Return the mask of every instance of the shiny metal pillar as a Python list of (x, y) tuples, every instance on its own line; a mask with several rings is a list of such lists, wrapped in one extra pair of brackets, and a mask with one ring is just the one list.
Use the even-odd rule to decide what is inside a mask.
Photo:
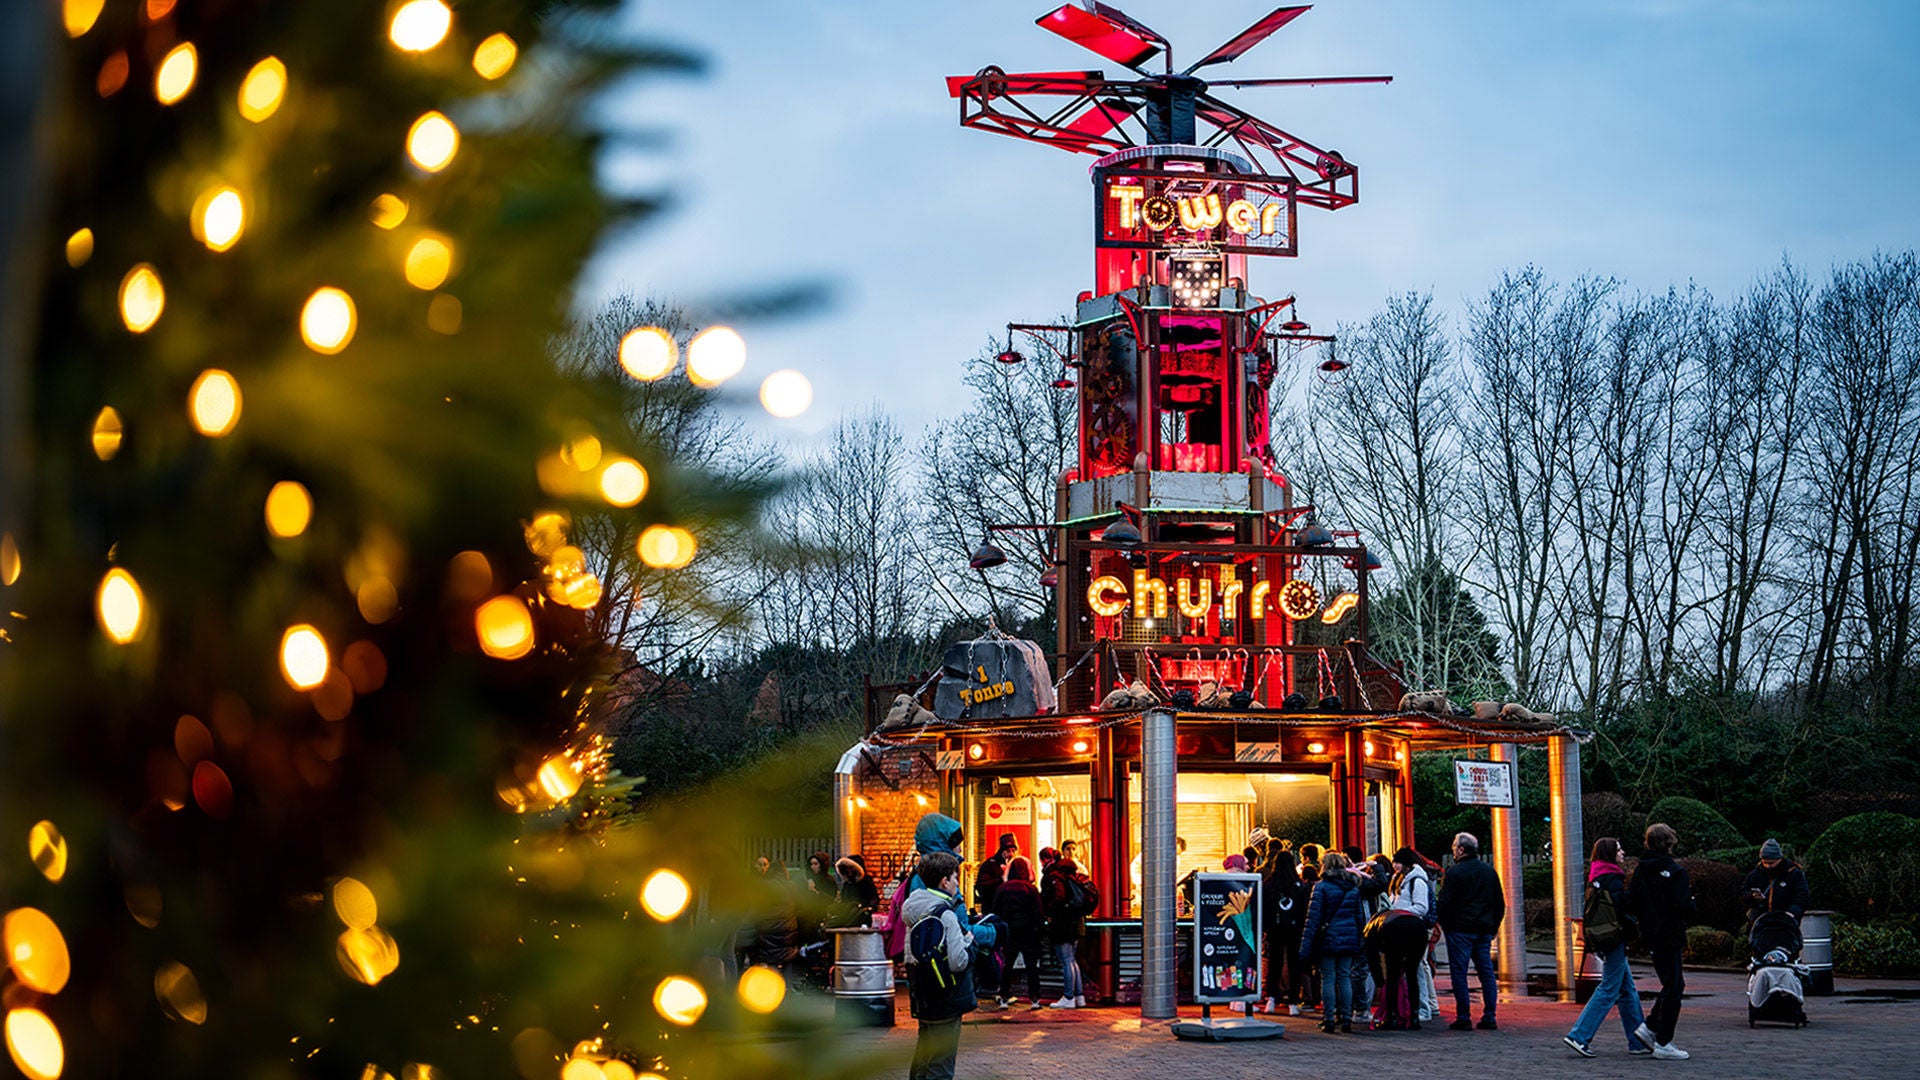
[[(1511, 809), (1492, 807), (1492, 835), (1488, 856), (1499, 874), (1505, 895), (1506, 913), (1495, 942), (1496, 967), (1500, 984), (1509, 993), (1523, 996), (1526, 988), (1525, 917), (1522, 887), (1522, 856), (1521, 813), (1517, 806)], [(1510, 743), (1495, 743), (1490, 746), (1490, 760), (1513, 762), (1515, 803), (1520, 802), (1516, 746)]]
[(1168, 1019), (1177, 1015), (1177, 986), (1175, 925), (1177, 748), (1175, 714), (1161, 708), (1148, 711), (1142, 719), (1142, 937), (1141, 1016), (1146, 1019)]
[(834, 852), (838, 855), (861, 853), (862, 839), (857, 806), (854, 799), (858, 796), (857, 772), (860, 762), (860, 746), (856, 745), (845, 752), (836, 766), (833, 781), (833, 793), (835, 809), (835, 823)]
[(1585, 855), (1583, 830), (1580, 745), (1575, 738), (1569, 736), (1552, 738), (1548, 743), (1551, 830), (1554, 876), (1555, 946), (1558, 992), (1562, 1001), (1575, 1001), (1575, 982), (1581, 966), (1583, 945), (1575, 920), (1581, 918), (1584, 883)]

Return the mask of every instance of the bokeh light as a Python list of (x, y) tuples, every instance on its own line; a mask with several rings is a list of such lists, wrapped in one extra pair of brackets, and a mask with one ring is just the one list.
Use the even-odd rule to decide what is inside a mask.
[(421, 52), (430, 50), (442, 42), (450, 31), (452, 12), (442, 0), (410, 0), (396, 11), (390, 23), (389, 36), (394, 45), (404, 51)]
[(282, 103), (287, 85), (287, 75), (284, 63), (276, 57), (270, 56), (255, 64), (243, 81), (238, 96), (238, 107), (243, 118), (256, 123), (262, 122), (274, 114)]
[(537, 773), (536, 778), (543, 792), (551, 799), (557, 802), (571, 798), (581, 786), (582, 778), (571, 760), (564, 755), (556, 755), (544, 761)]
[(357, 315), (353, 301), (347, 293), (337, 287), (325, 286), (316, 290), (304, 304), (300, 319), (300, 331), (307, 346), (317, 352), (327, 355), (339, 353), (350, 343), (356, 329)]
[(636, 462), (625, 459), (618, 459), (607, 464), (600, 474), (600, 490), (607, 502), (616, 507), (631, 507), (643, 499), (648, 489), (649, 483), (647, 472)]
[(377, 227), (388, 230), (394, 229), (406, 219), (409, 209), (407, 202), (398, 196), (391, 193), (382, 193), (373, 200), (370, 218)]
[(230, 186), (220, 186), (203, 193), (196, 202), (192, 217), (193, 235), (212, 251), (223, 252), (231, 248), (239, 239), (245, 227), (246, 211), (244, 201), (238, 190)]
[(696, 550), (696, 543), (691, 533), (681, 527), (654, 525), (643, 531), (636, 544), (637, 554), (646, 565), (658, 569), (674, 569), (683, 567), (692, 561)]
[(8, 966), (17, 980), (31, 990), (45, 994), (58, 993), (66, 984), (71, 972), (70, 958), (64, 937), (52, 919), (37, 908), (23, 907), (9, 912), (4, 919), (2, 934)]
[(640, 890), (640, 902), (643, 909), (648, 915), (658, 921), (665, 922), (677, 918), (686, 907), (691, 897), (691, 889), (685, 878), (675, 871), (668, 869), (659, 869), (647, 877)]
[(12, 533), (0, 533), (0, 586), (10, 587), (19, 580), (22, 570), (22, 558), (17, 544)]
[(162, 105), (171, 105), (182, 99), (193, 87), (197, 74), (197, 51), (191, 42), (183, 42), (173, 47), (164, 57), (156, 70), (155, 81), (155, 95)]
[(362, 882), (352, 877), (341, 877), (333, 886), (331, 893), (333, 909), (343, 924), (349, 929), (364, 930), (372, 928), (378, 921), (378, 906), (376, 897), (370, 888)]
[(445, 237), (435, 233), (429, 233), (422, 236), (411, 245), (404, 259), (404, 275), (409, 284), (424, 291), (436, 289), (447, 280), (451, 270), (453, 253), (450, 244)]
[(96, 595), (96, 614), (102, 629), (115, 644), (126, 644), (137, 639), (144, 628), (145, 608), (143, 595), (133, 576), (125, 569), (115, 567), (104, 576)]
[(33, 1080), (57, 1080), (64, 1067), (64, 1048), (58, 1030), (45, 1014), (35, 1008), (16, 1008), (8, 1011), (5, 1022), (5, 1035), (10, 1057), (22, 1073)]
[(737, 993), (742, 1006), (753, 1012), (765, 1014), (775, 1011), (785, 998), (787, 989), (785, 978), (776, 969), (756, 964), (743, 972), (738, 982)]
[(266, 525), (271, 535), (283, 539), (298, 536), (306, 530), (312, 518), (313, 504), (310, 494), (303, 484), (290, 480), (277, 482), (269, 491), (264, 508)]
[(761, 384), (759, 396), (763, 406), (770, 414), (778, 418), (794, 418), (806, 412), (813, 400), (813, 388), (806, 376), (798, 371), (790, 369), (784, 369), (770, 374)]
[(516, 595), (495, 596), (480, 606), (475, 615), (476, 633), (483, 652), (495, 658), (513, 660), (528, 655), (536, 641), (530, 612), (525, 602)]
[(281, 642), (280, 657), (282, 673), (289, 684), (298, 690), (307, 691), (319, 686), (324, 680), (331, 663), (325, 638), (310, 624), (298, 624), (285, 631)]
[(746, 345), (740, 335), (729, 327), (715, 326), (703, 331), (692, 339), (687, 349), (687, 370), (689, 379), (696, 385), (704, 387), (718, 386), (739, 373), (744, 368), (746, 359)]
[(448, 293), (439, 293), (434, 296), (429, 304), (427, 315), (427, 323), (430, 329), (445, 336), (459, 333), (463, 320), (463, 306), (458, 298)]
[(62, 13), (64, 28), (70, 37), (77, 38), (87, 33), (94, 25), (104, 6), (104, 0), (63, 0)]
[(124, 432), (123, 425), (118, 413), (112, 406), (104, 407), (97, 415), (90, 435), (93, 451), (101, 461), (111, 460), (118, 452), (122, 444)]
[(689, 1026), (696, 1022), (704, 1012), (708, 1003), (706, 993), (699, 984), (683, 976), (671, 976), (659, 982), (653, 995), (653, 1003), (656, 1010), (663, 1018), (676, 1025)]
[(131, 268), (123, 278), (119, 290), (119, 308), (124, 323), (134, 334), (144, 333), (154, 325), (162, 315), (165, 303), (164, 287), (156, 271), (150, 264), (140, 263)]
[(93, 254), (95, 241), (93, 231), (87, 227), (82, 227), (71, 234), (65, 244), (65, 257), (70, 267), (78, 268), (88, 262)]
[(29, 856), (36, 868), (51, 882), (57, 883), (63, 879), (66, 871), (68, 858), (67, 845), (63, 835), (53, 822), (43, 819), (29, 830)]
[(347, 929), (339, 935), (336, 945), (336, 960), (348, 975), (367, 985), (376, 985), (396, 969), (400, 958), (397, 942), (382, 928), (375, 926), (365, 929)]
[(678, 346), (671, 334), (662, 328), (648, 326), (633, 329), (623, 336), (619, 349), (619, 360), (622, 366), (632, 377), (645, 382), (656, 381), (671, 372), (678, 360)]
[(194, 1025), (204, 1024), (208, 1015), (208, 1007), (194, 973), (182, 963), (169, 961), (156, 970), (154, 981), (154, 993), (163, 1010), (169, 1017)]
[(437, 111), (430, 111), (420, 116), (412, 125), (407, 136), (407, 151), (410, 158), (420, 168), (430, 173), (443, 170), (456, 154), (459, 143), (459, 131), (445, 115)]
[(399, 599), (397, 588), (391, 579), (383, 575), (375, 574), (365, 579), (355, 591), (356, 606), (361, 615), (369, 624), (378, 625), (386, 622), (393, 617), (399, 606)]
[(220, 369), (207, 369), (197, 377), (189, 392), (189, 413), (194, 426), (201, 434), (211, 437), (221, 437), (231, 432), (237, 423), (242, 407), (240, 388), (231, 374)]
[(572, 1057), (564, 1064), (560, 1073), (560, 1080), (606, 1080), (606, 1075), (598, 1063), (584, 1057)]
[(233, 782), (224, 769), (211, 760), (201, 760), (195, 764), (191, 777), (191, 790), (196, 805), (210, 817), (223, 821), (231, 812), (233, 801)]
[(472, 60), (473, 69), (485, 79), (494, 80), (501, 78), (509, 72), (517, 59), (518, 47), (513, 38), (503, 32), (497, 32), (482, 40), (476, 48)]

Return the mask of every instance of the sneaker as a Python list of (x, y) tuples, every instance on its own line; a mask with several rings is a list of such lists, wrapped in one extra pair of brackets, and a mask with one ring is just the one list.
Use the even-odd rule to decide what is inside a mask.
[(1014, 1003), (1014, 999), (1006, 997), (998, 997), (995, 1002), (997, 1010), (1008, 1010)]
[(1576, 1053), (1585, 1058), (1593, 1058), (1597, 1056), (1588, 1044), (1578, 1041), (1570, 1035), (1563, 1037), (1563, 1042)]
[(1087, 1001), (1083, 994), (1075, 997), (1075, 1006), (1082, 1008), (1087, 1007)]
[(1289, 1004), (1287, 1007), (1288, 1015), (1296, 1017), (1302, 1015), (1302, 1007), (1298, 1004)]
[(1473, 1022), (1469, 1019), (1465, 1017), (1461, 1017), (1452, 1022), (1449, 1026), (1449, 1030), (1458, 1031), (1468, 1031), (1473, 1030)]
[(1641, 1046), (1646, 1047), (1645, 1053), (1651, 1053), (1653, 1047), (1658, 1046), (1658, 1041), (1649, 1026), (1643, 1022), (1637, 1026), (1634, 1032), (1634, 1038), (1638, 1040)]
[(1048, 1007), (1044, 1002), (1036, 998), (1029, 1004), (1029, 1011), (1038, 1011)]
[(1671, 1044), (1656, 1044), (1652, 1051), (1652, 1057), (1657, 1060), (1686, 1060), (1690, 1058), (1689, 1053)]
[(1068, 1009), (1073, 1009), (1077, 1007), (1075, 999), (1063, 997), (1047, 1007), (1055, 1010)]
[(1495, 1018), (1488, 1016), (1482, 1018), (1475, 1026), (1480, 1030), (1497, 1030), (1497, 1024)]

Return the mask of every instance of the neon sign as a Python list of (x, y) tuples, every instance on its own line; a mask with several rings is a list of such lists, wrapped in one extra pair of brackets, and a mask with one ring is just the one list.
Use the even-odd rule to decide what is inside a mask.
[[(1170, 604), (1185, 618), (1202, 619), (1217, 605), (1212, 578), (1177, 578), (1172, 584), (1141, 569), (1134, 570), (1131, 584), (1113, 575), (1101, 575), (1090, 582), (1086, 595), (1089, 608), (1099, 617), (1116, 617), (1132, 607), (1136, 618), (1166, 618)], [(1256, 581), (1250, 584), (1233, 579), (1229, 570), (1219, 590), (1218, 603), (1223, 620), (1240, 618), (1241, 600), (1245, 596), (1248, 619), (1265, 619), (1270, 605), (1294, 620), (1308, 619), (1319, 611), (1319, 595), (1310, 584), (1295, 579), (1282, 584), (1276, 597), (1269, 581)]]
[(1096, 246), (1112, 248), (1158, 248), (1170, 245), (1203, 245), (1225, 253), (1287, 255), (1296, 253), (1294, 234), (1296, 202), (1293, 179), (1286, 177), (1119, 169), (1097, 172), (1098, 214)]
[(1260, 207), (1241, 197), (1223, 205), (1219, 193), (1183, 196), (1176, 199), (1161, 195), (1149, 195), (1142, 186), (1118, 183), (1108, 186), (1108, 199), (1117, 205), (1119, 225), (1122, 230), (1133, 230), (1142, 225), (1152, 232), (1165, 232), (1177, 221), (1182, 229), (1191, 232), (1215, 229), (1224, 222), (1231, 231), (1242, 236), (1273, 236), (1280, 232), (1278, 223), (1285, 204), (1275, 201)]

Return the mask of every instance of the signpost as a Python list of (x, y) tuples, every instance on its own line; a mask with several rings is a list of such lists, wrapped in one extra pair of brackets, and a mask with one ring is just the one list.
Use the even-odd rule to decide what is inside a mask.
[(1456, 803), (1463, 805), (1475, 805), (1513, 809), (1517, 807), (1512, 761), (1455, 760)]
[(1241, 1003), (1249, 1007), (1262, 998), (1261, 964), (1263, 924), (1261, 876), (1250, 873), (1203, 873), (1194, 875), (1194, 938), (1192, 952), (1194, 967), (1194, 998), (1204, 1007), (1201, 1021), (1177, 1021), (1172, 1027), (1178, 1037), (1217, 1040), (1279, 1037), (1284, 1029), (1278, 1024), (1248, 1016), (1214, 1020), (1210, 1011), (1215, 1004)]

